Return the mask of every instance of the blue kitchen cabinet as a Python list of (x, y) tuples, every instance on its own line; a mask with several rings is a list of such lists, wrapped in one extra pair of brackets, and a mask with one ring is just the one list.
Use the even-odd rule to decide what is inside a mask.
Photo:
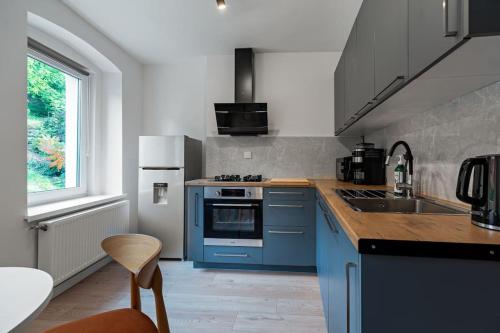
[(262, 248), (258, 247), (220, 246), (204, 246), (204, 261), (208, 263), (215, 263), (238, 264), (262, 264)]
[(275, 266), (287, 266), (312, 267), (316, 266), (315, 246), (316, 240), (316, 227), (314, 193), (312, 188), (268, 188), (264, 190), (264, 197), (263, 220), (264, 227), (263, 234), (263, 264)]
[(187, 187), (186, 210), (185, 212), (187, 229), (187, 256), (188, 260), (202, 262), (204, 259), (204, 237), (203, 232), (204, 218), (203, 209), (204, 211), (203, 202), (203, 198), (204, 194), (203, 187)]
[(321, 294), (328, 332), (360, 333), (360, 293), (359, 254), (331, 211), (321, 197), (318, 195), (316, 211), (317, 223), (317, 263)]
[(323, 312), (325, 317), (327, 328), (329, 325), (329, 283), (330, 261), (328, 260), (330, 243), (329, 238), (330, 234), (328, 229), (324, 211), (317, 200), (316, 207), (316, 253), (317, 273), (319, 281), (323, 308)]
[(360, 332), (360, 278), (359, 254), (352, 244), (350, 240), (339, 225), (338, 239), (336, 245), (336, 255), (331, 274), (329, 296), (329, 301), (333, 306), (333, 311), (329, 312), (334, 324), (328, 332), (337, 332), (356, 333)]
[(311, 228), (301, 227), (265, 226), (263, 238), (264, 246), (263, 264), (268, 265), (306, 266), (315, 266), (315, 255), (314, 246), (315, 236), (314, 232)]
[(264, 226), (291, 226), (312, 227), (314, 224), (314, 204), (313, 200), (307, 201), (288, 201), (268, 200), (264, 200)]
[(264, 189), (264, 200), (267, 201), (273, 200), (276, 201), (314, 201), (314, 197), (315, 189), (306, 187), (285, 187), (283, 188), (271, 187)]
[(318, 203), (316, 203), (316, 260), (317, 274), (320, 287), (323, 310), (326, 319), (327, 317), (327, 302), (325, 301), (324, 284), (324, 273), (323, 254), (322, 250), (325, 246), (324, 233), (324, 226), (325, 224), (323, 220), (324, 218), (321, 213)]

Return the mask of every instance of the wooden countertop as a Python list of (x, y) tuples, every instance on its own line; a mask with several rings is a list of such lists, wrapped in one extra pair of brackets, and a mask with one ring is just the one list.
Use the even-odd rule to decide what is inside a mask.
[[(396, 214), (392, 213), (371, 213), (354, 211), (335, 193), (335, 189), (343, 188), (362, 189), (387, 189), (387, 186), (378, 186), (356, 185), (345, 182), (333, 180), (311, 180), (311, 187), (315, 187), (334, 214), (354, 246), (361, 253), (369, 254), (410, 255), (441, 257), (455, 257), (477, 259), (500, 260), (500, 232), (489, 230), (472, 225), (469, 215)], [(278, 183), (271, 183), (267, 180), (259, 183), (245, 183), (244, 186), (280, 187), (287, 186), (297, 186), (296, 184)], [(185, 182), (189, 186), (220, 186), (220, 183), (204, 179)], [(242, 183), (224, 183), (224, 186), (242, 186)]]
[(375, 254), (389, 254), (442, 257), (458, 257), (462, 258), (500, 260), (500, 232), (489, 230), (475, 226), (471, 223), (470, 215), (450, 215), (375, 213), (359, 212), (353, 210), (335, 193), (335, 189), (342, 188), (375, 189), (386, 189), (386, 186), (371, 186), (359, 185), (333, 180), (315, 180), (315, 186), (336, 217), (353, 244), (360, 253)]
[(214, 186), (237, 187), (243, 187), (241, 186), (250, 187), (314, 187), (314, 181), (310, 179), (310, 185), (297, 184), (292, 182), (271, 182), (271, 179), (265, 179), (261, 182), (217, 182), (211, 179), (198, 179), (185, 182), (185, 186)]

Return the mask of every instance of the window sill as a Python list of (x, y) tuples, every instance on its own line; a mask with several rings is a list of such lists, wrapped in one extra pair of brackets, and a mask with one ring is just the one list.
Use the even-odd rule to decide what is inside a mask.
[(126, 194), (121, 194), (119, 195), (104, 195), (90, 196), (69, 200), (62, 201), (46, 204), (36, 206), (28, 207), (25, 219), (26, 222), (31, 223), (38, 222), (52, 218), (76, 212), (120, 200), (126, 198)]

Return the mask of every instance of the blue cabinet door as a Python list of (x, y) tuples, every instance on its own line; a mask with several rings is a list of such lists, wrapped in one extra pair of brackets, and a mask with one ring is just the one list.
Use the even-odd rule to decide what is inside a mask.
[(322, 199), (318, 197), (316, 209), (317, 235), (317, 263), (321, 295), (328, 329), (328, 333), (361, 333), (360, 318), (360, 279), (359, 254), (344, 231), (333, 213)]
[(317, 270), (318, 278), (320, 286), (320, 292), (322, 300), (323, 310), (326, 322), (328, 328), (328, 317), (329, 309), (328, 296), (329, 292), (328, 273), (328, 261), (324, 259), (327, 254), (327, 238), (328, 232), (324, 215), (322, 210), (319, 204), (319, 200), (316, 203), (316, 256)]
[(264, 209), (263, 213), (265, 226), (291, 226), (314, 227), (314, 201), (290, 201), (264, 200)]
[(314, 201), (314, 196), (315, 190), (312, 188), (302, 187), (298, 187), (290, 188), (292, 187), (281, 188), (277, 188), (271, 187), (273, 188), (268, 188), (264, 189), (264, 200), (269, 200), (286, 201), (290, 200), (295, 201)]
[(186, 218), (187, 242), (187, 254), (188, 260), (202, 262), (204, 259), (204, 252), (203, 219), (203, 187), (188, 187), (187, 190), (186, 210), (185, 214)]
[(340, 241), (342, 250), (342, 268), (345, 283), (343, 284), (345, 299), (344, 303), (345, 305), (345, 317), (346, 333), (358, 333), (362, 331), (360, 326), (361, 320), (360, 314), (361, 306), (360, 300), (361, 298), (360, 291), (360, 265), (359, 254), (346, 234), (342, 232)]
[(205, 246), (204, 252), (204, 256), (205, 262), (218, 263), (245, 264), (262, 264), (262, 248), (258, 247), (241, 247), (219, 246)]
[(360, 279), (359, 254), (348, 237), (339, 225), (339, 232), (336, 245), (337, 256), (334, 262), (332, 274), (330, 294), (330, 304), (333, 304), (333, 310), (330, 314), (331, 319), (334, 323), (330, 332), (360, 333)]
[(315, 250), (314, 245), (315, 235), (313, 229), (304, 227), (265, 226), (263, 238), (264, 245), (263, 252), (263, 264), (268, 265), (308, 266), (315, 266)]

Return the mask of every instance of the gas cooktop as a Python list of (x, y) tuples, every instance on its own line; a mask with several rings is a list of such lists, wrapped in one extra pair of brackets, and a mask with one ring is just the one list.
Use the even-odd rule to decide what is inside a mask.
[(263, 180), (262, 175), (247, 175), (242, 177), (239, 175), (220, 175), (214, 177), (214, 181), (219, 182), (262, 182)]

